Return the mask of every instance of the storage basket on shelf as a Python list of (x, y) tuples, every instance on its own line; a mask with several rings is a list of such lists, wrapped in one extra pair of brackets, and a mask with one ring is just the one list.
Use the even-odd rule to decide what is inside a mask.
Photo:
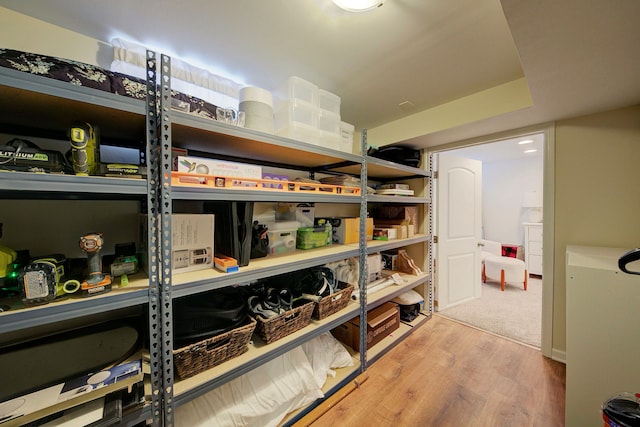
[(256, 332), (265, 343), (268, 344), (282, 338), (307, 326), (310, 322), (315, 303), (309, 302), (289, 310), (282, 314), (268, 319), (264, 319), (260, 317), (256, 318), (257, 323), (256, 328)]
[(218, 335), (178, 349), (173, 351), (175, 372), (178, 379), (185, 379), (218, 365), (247, 351), (249, 342), (256, 327), (256, 321), (249, 317), (244, 325)]
[(343, 282), (339, 282), (338, 287), (339, 290), (331, 295), (323, 297), (317, 304), (316, 302), (312, 315), (312, 317), (317, 320), (321, 320), (345, 308), (351, 299), (351, 295), (354, 289), (353, 285)]

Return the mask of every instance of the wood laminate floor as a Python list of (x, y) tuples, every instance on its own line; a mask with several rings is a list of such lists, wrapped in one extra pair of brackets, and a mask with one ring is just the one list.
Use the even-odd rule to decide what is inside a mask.
[(311, 427), (374, 426), (408, 427), (412, 426), (499, 427), (551, 427), (564, 425), (565, 390), (565, 365), (544, 357), (538, 350), (447, 319), (436, 314), (431, 319), (367, 369), (368, 379), (313, 423)]

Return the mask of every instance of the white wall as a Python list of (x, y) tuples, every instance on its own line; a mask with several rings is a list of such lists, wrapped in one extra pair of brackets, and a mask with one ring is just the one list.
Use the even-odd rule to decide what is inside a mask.
[(0, 28), (2, 28), (2, 48), (13, 49), (65, 58), (100, 66), (108, 69), (113, 58), (113, 48), (108, 44), (25, 15), (0, 6)]
[(523, 195), (526, 191), (534, 191), (543, 192), (543, 159), (541, 155), (533, 158), (487, 162), (483, 162), (483, 219), (484, 235), (486, 239), (498, 241), (507, 244), (524, 245), (524, 229), (522, 223), (527, 221), (527, 211), (521, 207)]

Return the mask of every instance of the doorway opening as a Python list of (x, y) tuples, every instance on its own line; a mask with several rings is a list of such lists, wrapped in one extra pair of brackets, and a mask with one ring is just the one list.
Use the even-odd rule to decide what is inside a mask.
[[(511, 137), (478, 142), (462, 147), (453, 147), (440, 150), (431, 154), (434, 167), (438, 174), (433, 193), (433, 228), (438, 238), (434, 254), (438, 265), (435, 269), (436, 309), (444, 316), (539, 349), (543, 349), (543, 316), (545, 312), (543, 295), (542, 248), (543, 207), (545, 180), (546, 133), (542, 131), (515, 135)], [(438, 182), (446, 172), (439, 169), (440, 156), (449, 156), (481, 162), (481, 222), (476, 247), (469, 249), (476, 251), (477, 256), (464, 258), (474, 260), (474, 281), (480, 280), (476, 276), (482, 269), (482, 241), (486, 240), (498, 243), (502, 248), (502, 254), (521, 259), (527, 271), (527, 291), (523, 289), (523, 281), (506, 284), (503, 292), (499, 279), (491, 278), (480, 284), (480, 295), (453, 302), (448, 296), (456, 293), (458, 288), (469, 288), (469, 283), (462, 283), (468, 275), (450, 274), (451, 268), (439, 254), (449, 255), (445, 247), (449, 239), (442, 239), (451, 230), (440, 228), (448, 226), (447, 219), (443, 219), (443, 212), (448, 212), (448, 197), (443, 195), (451, 189), (441, 190)], [(535, 243), (530, 239), (538, 230), (540, 234)]]

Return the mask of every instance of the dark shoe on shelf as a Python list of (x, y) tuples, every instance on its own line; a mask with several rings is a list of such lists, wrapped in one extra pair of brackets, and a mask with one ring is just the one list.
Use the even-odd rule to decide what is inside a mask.
[(250, 312), (254, 315), (267, 319), (280, 315), (279, 307), (273, 307), (264, 300), (254, 294), (248, 298), (248, 304)]
[(290, 311), (293, 307), (293, 296), (291, 291), (287, 288), (283, 288), (278, 291), (277, 295), (278, 295), (281, 308), (285, 311)]

